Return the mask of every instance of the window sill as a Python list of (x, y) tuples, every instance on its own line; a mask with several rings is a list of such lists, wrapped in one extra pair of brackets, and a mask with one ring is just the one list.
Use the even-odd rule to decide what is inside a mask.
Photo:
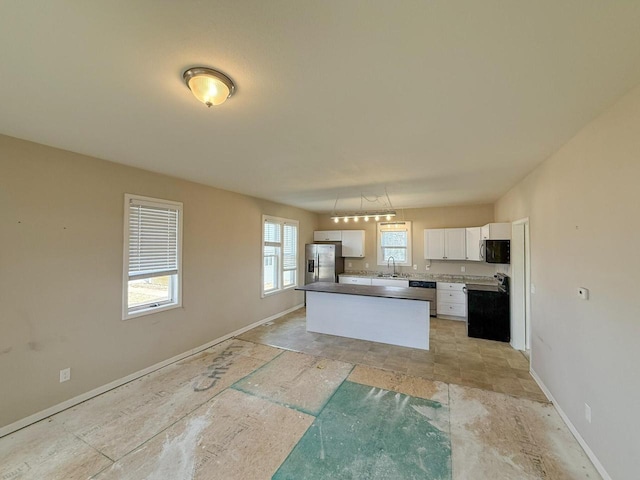
[(291, 285), (293, 286), (285, 287), (285, 288), (269, 292), (262, 292), (261, 297), (262, 298), (270, 297), (271, 296), (286, 292), (293, 290), (298, 286), (296, 285)]
[(174, 303), (155, 307), (150, 307), (145, 309), (137, 310), (131, 313), (124, 313), (122, 320), (127, 320), (139, 317), (161, 312), (178, 308), (181, 308), (181, 303)]

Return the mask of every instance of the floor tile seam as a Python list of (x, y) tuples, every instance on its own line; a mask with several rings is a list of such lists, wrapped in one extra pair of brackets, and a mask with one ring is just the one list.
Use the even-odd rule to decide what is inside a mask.
[[(265, 364), (239, 380), (229, 387), (235, 390), (270, 402), (314, 417), (316, 418), (322, 411), (326, 405), (335, 394), (338, 389), (344, 383), (355, 367), (355, 364), (351, 364), (351, 368), (344, 378), (329, 397), (319, 409), (317, 413), (314, 413), (305, 409), (294, 406), (253, 392), (247, 391), (238, 385), (243, 379), (248, 378), (267, 365)], [(322, 357), (302, 352), (294, 352), (321, 358), (325, 358), (327, 357)], [(334, 361), (341, 361), (329, 358), (328, 358), (326, 359)], [(350, 364), (349, 362), (341, 362), (343, 363)], [(279, 355), (272, 360), (281, 356)]]
[(271, 398), (268, 396), (264, 395), (244, 389), (235, 384), (229, 387), (229, 388), (241, 393), (254, 397), (285, 408), (316, 418), (318, 414), (309, 410), (287, 403)]
[(111, 463), (90, 476), (89, 478), (93, 478), (100, 473), (115, 464), (116, 461), (107, 455), (96, 447), (92, 445), (84, 439), (80, 437), (74, 433), (64, 429), (68, 433), (86, 445), (91, 449), (96, 452), (101, 456), (105, 458), (111, 462)]
[[(149, 442), (164, 432), (189, 416), (206, 404), (211, 402), (224, 392), (233, 386), (232, 383), (201, 403), (196, 404), (196, 406), (159, 431), (148, 438), (143, 442), (131, 449), (115, 460), (111, 460), (115, 463), (118, 462), (141, 448)], [(250, 375), (257, 370), (284, 353), (285, 352), (281, 352), (273, 359), (254, 370), (237, 381), (240, 381)]]
[[(98, 447), (93, 445), (83, 438), (81, 437), (73, 431), (67, 428), (65, 424), (59, 420), (55, 418), (55, 415), (49, 418), (56, 424), (66, 433), (70, 435), (83, 443), (96, 452), (100, 455), (103, 456), (113, 463), (116, 461), (110, 457), (99, 449)], [(99, 470), (101, 471), (105, 469)]]

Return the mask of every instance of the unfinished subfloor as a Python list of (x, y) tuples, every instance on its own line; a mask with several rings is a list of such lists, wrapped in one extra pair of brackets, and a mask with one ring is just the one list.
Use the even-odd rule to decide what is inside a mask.
[[(0, 479), (100, 479), (161, 480), (266, 479), (521, 479), (595, 479), (599, 476), (550, 403), (478, 388), (411, 375), (411, 365), (398, 360), (401, 372), (390, 369), (391, 358), (387, 357), (385, 369), (235, 339), (229, 340), (0, 439)], [(288, 326), (295, 314), (272, 326), (255, 328), (249, 335)]]
[(237, 338), (276, 347), (397, 372), (434, 380), (504, 393), (543, 402), (548, 401), (529, 373), (529, 360), (519, 351), (515, 350), (507, 343), (471, 338), (467, 336), (465, 322), (431, 318), (430, 333), (430, 351), (421, 350), (335, 336), (306, 332), (305, 309), (299, 309), (277, 320), (253, 329)]

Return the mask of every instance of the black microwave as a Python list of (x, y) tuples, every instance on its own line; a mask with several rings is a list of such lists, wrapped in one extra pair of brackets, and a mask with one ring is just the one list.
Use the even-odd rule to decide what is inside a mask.
[(487, 263), (506, 264), (510, 264), (510, 240), (483, 240), (481, 247), (481, 256)]

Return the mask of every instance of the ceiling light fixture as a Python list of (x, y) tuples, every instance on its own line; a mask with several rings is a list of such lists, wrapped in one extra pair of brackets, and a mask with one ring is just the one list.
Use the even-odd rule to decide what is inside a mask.
[(219, 105), (225, 102), (227, 98), (231, 97), (235, 91), (235, 84), (228, 76), (216, 70), (204, 67), (197, 67), (186, 70), (183, 74), (183, 78), (187, 86), (197, 99), (209, 107), (213, 105)]
[[(341, 212), (337, 212), (336, 209), (338, 202), (338, 198), (336, 198), (333, 211), (330, 216), (332, 220), (337, 224), (341, 219), (346, 223), (352, 217), (355, 223), (361, 218), (366, 222), (368, 222), (370, 218), (374, 218), (376, 222), (380, 220), (381, 217), (389, 221), (391, 218), (396, 216), (396, 212), (392, 206), (387, 192), (385, 187), (385, 195), (376, 196), (371, 199), (362, 194), (361, 195), (361, 207), (359, 211)], [(364, 200), (370, 203), (374, 203), (373, 207), (378, 206), (384, 208), (368, 210), (363, 209)]]

